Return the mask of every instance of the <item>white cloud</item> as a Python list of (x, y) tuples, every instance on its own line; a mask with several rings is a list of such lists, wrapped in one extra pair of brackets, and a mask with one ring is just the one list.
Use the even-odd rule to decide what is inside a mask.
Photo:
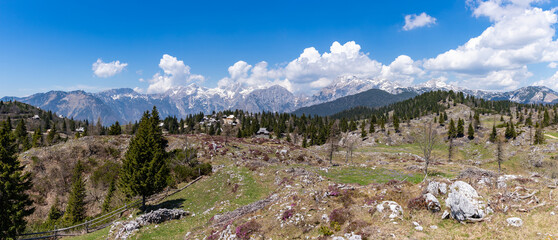
[(414, 14), (406, 15), (405, 18), (405, 25), (403, 26), (403, 30), (408, 31), (417, 28), (430, 26), (436, 23), (437, 19), (433, 17), (430, 16), (424, 12), (419, 15)]
[(200, 82), (204, 80), (204, 77), (200, 75), (191, 74), (189, 66), (185, 65), (183, 61), (179, 60), (175, 57), (171, 56), (167, 54), (164, 54), (160, 61), (159, 66), (163, 71), (163, 73), (156, 73), (153, 77), (149, 82), (150, 84), (147, 89), (147, 93), (162, 93), (168, 90), (178, 86), (183, 86), (193, 82)]
[(443, 53), (434, 58), (427, 59), (424, 64), (424, 68), (431, 71), (456, 73), (464, 79), (468, 77), (482, 81), (475, 86), (490, 88), (510, 88), (516, 86), (527, 77), (531, 75), (526, 69), (526, 64), (554, 61), (558, 60), (558, 43), (553, 40), (555, 33), (554, 25), (558, 21), (554, 10), (545, 10), (531, 6), (532, 0), (490, 0), (486, 1), (468, 0), (468, 4), (473, 10), (473, 15), (477, 17), (488, 17), (493, 24), (480, 35), (471, 39), (463, 45)]
[(557, 71), (554, 75), (546, 79), (541, 80), (534, 83), (533, 85), (538, 86), (545, 86), (555, 90), (558, 90), (558, 73)]
[(128, 64), (126, 63), (120, 63), (120, 61), (114, 61), (106, 63), (104, 62), (99, 58), (96, 62), (92, 64), (92, 69), (94, 73), (97, 77), (106, 78), (111, 77), (121, 72)]
[(370, 58), (368, 54), (361, 51), (361, 47), (352, 40), (342, 45), (337, 42), (332, 43), (329, 52), (319, 53), (314, 47), (310, 47), (303, 50), (299, 57), (291, 61), (285, 67), (279, 67), (269, 68), (267, 62), (260, 62), (253, 66), (243, 61), (238, 61), (234, 65), (229, 67), (229, 76), (219, 81), (219, 87), (228, 89), (242, 87), (255, 88), (268, 87), (276, 84), (284, 87), (292, 92), (311, 92), (322, 88), (335, 82), (339, 76), (346, 75), (352, 75), (361, 77), (376, 78), (383, 78), (400, 82), (404, 85), (408, 85), (414, 80), (414, 76), (423, 74), (423, 71), (419, 68), (419, 64), (415, 62), (409, 57), (404, 55), (397, 58), (393, 63), (388, 66), (384, 66), (377, 61)]
[(553, 69), (558, 67), (558, 64), (555, 62), (550, 62), (548, 65), (548, 67)]

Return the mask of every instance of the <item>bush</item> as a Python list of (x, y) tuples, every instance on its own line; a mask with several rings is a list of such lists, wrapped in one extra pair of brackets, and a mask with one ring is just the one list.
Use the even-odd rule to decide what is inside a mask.
[(369, 225), (369, 224), (362, 220), (357, 220), (350, 222), (346, 230), (346, 232), (357, 232), (361, 229), (364, 228)]
[(112, 180), (118, 177), (119, 173), (121, 167), (119, 163), (107, 160), (103, 165), (98, 168), (92, 173), (91, 178), (92, 182), (94, 186), (98, 186), (100, 185), (104, 187), (104, 188), (108, 188)]
[(349, 210), (345, 208), (337, 208), (339, 209), (335, 209), (330, 213), (329, 217), (330, 221), (333, 221), (338, 223), (342, 225), (343, 224), (351, 217), (351, 214)]
[(255, 221), (256, 220), (252, 220), (250, 221), (245, 223), (241, 225), (236, 228), (236, 236), (241, 239), (250, 239), (250, 237), (253, 233), (257, 232), (261, 228), (260, 224)]
[(282, 220), (284, 221), (288, 219), (293, 216), (294, 210), (292, 209), (288, 209), (290, 210), (285, 210), (287, 211), (283, 212), (281, 219)]
[(427, 207), (426, 198), (425, 200), (424, 196), (420, 196), (409, 200), (408, 204), (408, 208), (412, 210), (419, 210), (426, 209)]
[(325, 226), (321, 226), (318, 231), (319, 231), (319, 233), (325, 236), (329, 236), (333, 235), (333, 231), (331, 231), (329, 227)]

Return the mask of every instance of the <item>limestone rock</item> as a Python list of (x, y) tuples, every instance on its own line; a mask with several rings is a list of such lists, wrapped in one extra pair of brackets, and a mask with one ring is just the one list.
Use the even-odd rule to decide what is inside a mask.
[(433, 181), (429, 183), (427, 187), (427, 192), (432, 194), (435, 196), (441, 195), (445, 195), (447, 192), (447, 184), (445, 183), (434, 181)]
[(441, 210), (441, 206), (438, 200), (433, 194), (429, 193), (428, 193), (424, 195), (424, 197), (427, 207), (427, 209), (433, 212), (437, 212)]
[(403, 214), (403, 210), (401, 206), (397, 203), (393, 201), (384, 201), (376, 206), (376, 210), (381, 213), (384, 213), (384, 216), (388, 214), (390, 219), (398, 218), (402, 218)]
[(506, 220), (508, 224), (508, 226), (519, 227), (521, 227), (523, 223), (522, 219), (521, 219), (517, 217), (511, 217)]
[(458, 221), (462, 221), (480, 219), (484, 218), (486, 214), (485, 213), (486, 205), (473, 187), (466, 183), (462, 181), (455, 181), (450, 187), (450, 192), (446, 200), (446, 204), (450, 209), (452, 217)]

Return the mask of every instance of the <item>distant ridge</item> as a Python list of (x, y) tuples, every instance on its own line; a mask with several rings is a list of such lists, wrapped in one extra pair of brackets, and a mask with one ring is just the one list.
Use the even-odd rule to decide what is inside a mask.
[(406, 91), (398, 94), (392, 94), (379, 89), (371, 89), (364, 92), (336, 99), (336, 100), (307, 107), (302, 107), (292, 113), (299, 115), (305, 114), (306, 115), (310, 115), (327, 116), (349, 109), (360, 106), (368, 107), (372, 108), (384, 106), (396, 102), (402, 101), (414, 97), (418, 93)]

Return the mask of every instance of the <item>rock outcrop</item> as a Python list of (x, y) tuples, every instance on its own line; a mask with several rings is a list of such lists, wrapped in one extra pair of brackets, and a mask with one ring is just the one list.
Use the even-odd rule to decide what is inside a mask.
[(455, 219), (459, 221), (476, 221), (481, 220), (485, 217), (486, 213), (485, 211), (486, 205), (473, 187), (466, 183), (462, 181), (456, 181), (449, 187), (450, 191), (446, 200), (446, 206), (450, 207), (451, 216)]

